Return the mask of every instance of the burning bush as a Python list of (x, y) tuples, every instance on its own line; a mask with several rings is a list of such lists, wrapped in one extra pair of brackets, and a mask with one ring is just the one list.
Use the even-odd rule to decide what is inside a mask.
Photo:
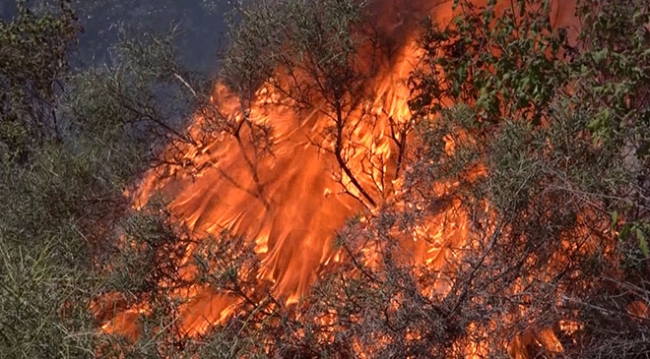
[[(277, 0), (255, 2), (237, 9), (230, 47), (223, 60), (221, 77), (210, 99), (202, 97), (175, 67), (164, 67), (155, 79), (178, 79), (198, 108), (185, 132), (166, 127), (173, 138), (131, 193), (133, 217), (111, 228), (117, 240), (102, 290), (90, 306), (105, 334), (96, 352), (113, 356), (318, 357), (648, 357), (648, 212), (648, 87), (649, 3), (522, 1), (430, 1)], [(163, 125), (154, 109), (135, 101), (148, 89), (141, 89), (130, 96), (114, 96), (128, 112)]]

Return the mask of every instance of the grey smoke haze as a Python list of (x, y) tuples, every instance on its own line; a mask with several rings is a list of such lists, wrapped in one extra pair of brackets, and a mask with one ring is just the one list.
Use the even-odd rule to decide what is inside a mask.
[[(72, 5), (84, 30), (79, 39), (78, 60), (74, 65), (81, 66), (100, 65), (111, 61), (109, 49), (116, 43), (122, 31), (128, 34), (156, 33), (164, 35), (175, 29), (176, 37), (175, 43), (184, 63), (199, 71), (212, 73), (216, 70), (218, 50), (225, 45), (225, 33), (224, 14), (232, 8), (227, 0), (72, 0)], [(16, 13), (16, 0), (0, 0), (0, 19), (5, 20), (11, 19)], [(31, 0), (27, 3), (36, 10), (57, 5), (55, 0)]]
[(218, 49), (225, 44), (225, 34), (224, 13), (230, 9), (226, 1), (214, 0), (74, 0), (74, 5), (85, 31), (80, 40), (80, 54), (83, 61), (96, 64), (110, 61), (109, 49), (118, 39), (118, 35), (122, 31), (132, 35), (149, 33), (168, 34), (174, 29), (175, 33), (175, 44), (183, 62), (189, 66), (198, 70), (211, 73), (216, 70)]
[[(81, 34), (76, 66), (87, 66), (107, 64), (111, 62), (110, 49), (118, 40), (121, 31), (129, 35), (153, 33), (164, 35), (175, 29), (175, 43), (183, 63), (198, 71), (212, 74), (216, 71), (218, 51), (226, 46), (226, 30), (224, 14), (232, 9), (231, 1), (225, 0), (70, 0), (85, 32)], [(387, 38), (397, 47), (417, 27), (424, 16), (431, 13), (432, 8), (450, 0), (376, 0), (371, 3), (370, 11)], [(16, 13), (15, 4), (16, 0), (0, 0), (0, 19), (9, 19)], [(56, 0), (28, 0), (29, 4), (36, 8), (56, 5)]]

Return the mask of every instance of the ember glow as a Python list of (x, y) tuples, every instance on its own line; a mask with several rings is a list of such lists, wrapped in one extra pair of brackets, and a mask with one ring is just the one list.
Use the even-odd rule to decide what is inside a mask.
[[(275, 87), (288, 75), (283, 69), (256, 90), (254, 103), (245, 108), (237, 95), (220, 83), (216, 84), (211, 105), (215, 111), (198, 111), (186, 131), (195, 143), (179, 141), (171, 144), (163, 157), (172, 163), (182, 154), (184, 166), (168, 164), (150, 170), (132, 197), (135, 209), (144, 208), (152, 197), (160, 193), (168, 202), (167, 208), (174, 223), (187, 229), (194, 238), (220, 237), (225, 231), (252, 248), (260, 263), (256, 268), (238, 267), (241, 276), (254, 276), (259, 282), (259, 290), (268, 290), (286, 306), (296, 305), (329, 268), (348, 257), (335, 244), (336, 236), (350, 218), (357, 216), (361, 226), (385, 206), (399, 207), (417, 206), (416, 194), (404, 190), (404, 175), (409, 169), (410, 144), (415, 141), (412, 114), (407, 103), (410, 95), (407, 79), (421, 57), (416, 42), (418, 23), (426, 13), (443, 24), (452, 17), (452, 1), (408, 1), (401, 6), (390, 1), (378, 1), (370, 4), (380, 9), (376, 26), (400, 44), (397, 53), (386, 59), (373, 59), (381, 65), (359, 88), (359, 93), (346, 95), (344, 113), (337, 113), (326, 99), (312, 98), (313, 107), (305, 109)], [(390, 234), (403, 240), (395, 253), (418, 271), (440, 272), (437, 282), (424, 284), (421, 290), (431, 296), (443, 296), (451, 289), (450, 282), (464, 252), (487, 247), (472, 232), (471, 215), (463, 210), (457, 200), (451, 200), (407, 232)], [(182, 304), (178, 316), (180, 331), (187, 336), (200, 336), (224, 323), (237, 312), (242, 299), (232, 293), (216, 290), (207, 285), (195, 285), (172, 292)], [(562, 347), (552, 329), (531, 327), (505, 345), (512, 358), (526, 357), (521, 348), (532, 344), (544, 347), (551, 352), (562, 352)], [(137, 316), (151, 311), (146, 302), (127, 305), (113, 317), (102, 318), (104, 331), (138, 337)], [(181, 278), (191, 283), (198, 272), (194, 259), (205, 247), (205, 243), (195, 243), (180, 249)], [(572, 27), (575, 1), (553, 1), (552, 20), (557, 27)], [(431, 193), (442, 198), (459, 183), (431, 183)], [(364, 266), (382, 266), (375, 247), (365, 248)], [(479, 357), (486, 349), (478, 340), (463, 350), (468, 357)], [(487, 175), (486, 169), (479, 166), (467, 171), (467, 181)], [(567, 321), (561, 324), (564, 332), (576, 331), (581, 323)], [(455, 151), (452, 138), (444, 144), (447, 151)], [(369, 348), (355, 348), (359, 356), (368, 355)], [(550, 265), (547, 277), (562, 269)], [(356, 60), (362, 63), (367, 55), (361, 50)], [(493, 335), (477, 328), (477, 337)], [(407, 340), (417, 340), (419, 333), (410, 333)], [(485, 214), (489, 217), (489, 204), (483, 204)], [(508, 7), (509, 1), (501, 1), (502, 10)], [(559, 252), (553, 261), (562, 262)], [(635, 306), (631, 311), (642, 311)]]

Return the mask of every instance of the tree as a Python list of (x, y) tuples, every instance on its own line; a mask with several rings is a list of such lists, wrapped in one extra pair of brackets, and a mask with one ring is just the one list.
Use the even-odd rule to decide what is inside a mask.
[[(524, 0), (508, 2), (458, 0), (449, 24), (425, 18), (434, 3), (409, 1), (411, 7), (387, 11), (387, 1), (315, 0), (269, 0), (242, 5), (232, 14), (231, 47), (225, 53), (215, 91), (208, 80), (178, 65), (172, 40), (146, 36), (125, 38), (115, 49), (115, 66), (72, 72), (63, 62), (69, 55), (77, 24), (65, 1), (60, 12), (37, 14), (20, 2), (21, 15), (0, 27), (0, 34), (11, 46), (0, 48), (0, 60), (25, 58), (0, 74), (0, 83), (8, 89), (2, 111), (0, 174), (0, 352), (11, 357), (354, 357), (360, 353), (374, 357), (457, 357), (474, 354), (486, 357), (644, 357), (648, 351), (648, 156), (648, 1), (576, 3), (582, 26), (577, 36), (551, 22), (552, 3)], [(408, 82), (394, 81), (394, 72), (409, 73)], [(33, 54), (46, 56), (55, 62), (39, 62)], [(418, 52), (408, 46), (417, 35)]]
[[(397, 158), (401, 158), (405, 149), (406, 134), (412, 129), (408, 123), (391, 117), (388, 127), (393, 134), (389, 144), (380, 143), (378, 134), (360, 134), (359, 129), (378, 127), (380, 116), (387, 115), (389, 109), (383, 109), (383, 113), (373, 113), (379, 95), (376, 88), (382, 80), (388, 85), (391, 81), (386, 69), (395, 58), (398, 45), (389, 43), (386, 26), (368, 2), (336, 1), (321, 3), (311, 1), (289, 2), (271, 0), (240, 9), (241, 25), (234, 28), (231, 37), (232, 43), (223, 61), (222, 77), (225, 84), (238, 94), (244, 113), (248, 114), (250, 110), (244, 108), (254, 101), (260, 86), (279, 97), (270, 105), (292, 109), (303, 122), (294, 126), (319, 126), (319, 130), (309, 131), (309, 141), (326, 153), (331, 154), (335, 161), (330, 167), (333, 175), (346, 193), (363, 205), (372, 208), (378, 207), (390, 191), (390, 183), (399, 173), (400, 163), (393, 163), (375, 151), (366, 151), (371, 147), (389, 145), (396, 148)], [(361, 166), (365, 168), (361, 173), (355, 169)], [(324, 116), (330, 120), (321, 121)]]
[[(414, 90), (411, 105), (416, 132), (411, 134), (411, 150), (406, 154), (398, 194), (385, 200), (377, 212), (361, 213), (338, 233), (337, 244), (344, 258), (323, 271), (311, 291), (295, 306), (286, 307), (273, 296), (255, 295), (256, 278), (246, 277), (231, 267), (234, 253), (209, 252), (215, 265), (211, 284), (242, 297), (246, 303), (232, 320), (215, 331), (214, 338), (247, 354), (261, 352), (277, 356), (353, 356), (356, 350), (378, 357), (398, 356), (453, 357), (474, 352), (488, 357), (508, 355), (521, 358), (560, 354), (580, 357), (624, 355), (632, 357), (644, 355), (648, 346), (640, 340), (646, 331), (639, 326), (648, 320), (637, 310), (647, 303), (647, 281), (637, 276), (633, 281), (626, 276), (643, 269), (648, 260), (637, 257), (632, 267), (620, 267), (619, 260), (643, 253), (645, 230), (622, 219), (623, 208), (635, 207), (631, 221), (646, 209), (638, 194), (648, 192), (643, 168), (629, 165), (624, 152), (631, 133), (645, 134), (644, 102), (635, 102), (633, 93), (647, 89), (640, 75), (644, 60), (633, 55), (647, 39), (645, 4), (596, 9), (579, 2), (579, 14), (587, 19), (577, 40), (550, 22), (550, 3), (516, 2), (497, 8), (494, 1), (481, 8), (468, 1), (458, 1), (458, 17), (448, 25), (429, 23), (420, 39), (425, 55), (410, 80)], [(365, 92), (354, 87), (356, 78), (345, 55), (338, 58), (333, 76), (311, 60), (324, 36), (305, 37), (314, 40), (292, 53), (291, 45), (284, 45), (276, 65), (248, 66), (257, 76), (249, 87), (255, 89), (273, 74), (270, 86), (294, 101), (290, 105), (311, 110), (315, 99), (323, 95), (324, 113), (331, 115), (329, 152), (336, 157), (338, 143), (351, 143), (350, 137), (340, 135), (345, 123), (348, 100), (338, 89)], [(612, 66), (593, 67), (593, 58), (610, 46), (616, 49), (614, 60), (630, 54), (639, 68), (609, 76)], [(251, 59), (235, 56), (249, 65), (264, 54), (266, 27), (258, 25), (241, 41), (251, 45)], [(605, 125), (607, 136), (594, 128), (594, 122), (602, 113), (629, 121), (621, 132)], [(360, 192), (369, 182), (343, 182), (350, 193), (372, 208), (377, 192)], [(629, 40), (605, 40), (623, 17), (631, 24)], [(610, 214), (617, 208), (616, 224), (628, 223), (620, 247), (611, 229)], [(601, 93), (618, 88), (621, 101), (604, 100)], [(232, 239), (218, 241), (215, 248), (233, 248)], [(270, 37), (282, 44), (285, 33), (270, 31)], [(344, 165), (354, 166), (344, 158), (334, 173), (345, 173)], [(278, 21), (280, 29), (294, 29), (288, 20)], [(622, 334), (614, 339), (602, 336), (613, 329)], [(261, 18), (275, 25), (270, 9)], [(640, 245), (629, 251), (629, 234)], [(242, 264), (255, 259), (251, 253), (243, 257)], [(251, 338), (238, 346), (240, 337)], [(250, 54), (236, 47), (238, 55)], [(371, 148), (359, 146), (367, 155)], [(604, 31), (595, 36), (593, 28)]]
[[(495, 210), (498, 225), (488, 252), (470, 267), (472, 284), (465, 301), (465, 313), (483, 312), (496, 302), (501, 313), (507, 312), (509, 298), (499, 298), (498, 293), (509, 293), (509, 288), (528, 288), (518, 293), (524, 301), (510, 301), (514, 305), (526, 305), (521, 326), (511, 322), (513, 328), (529, 326), (536, 322), (542, 327), (556, 320), (573, 320), (581, 325), (578, 335), (597, 341), (575, 346), (563, 341), (564, 351), (580, 356), (618, 356), (612, 350), (613, 343), (600, 336), (610, 324), (630, 328), (614, 340), (628, 356), (640, 355), (648, 349), (637, 341), (638, 323), (627, 314), (630, 304), (646, 300), (646, 280), (640, 280), (633, 285), (640, 291), (619, 302), (611, 298), (631, 284), (621, 277), (617, 261), (632, 254), (608, 230), (609, 212), (622, 213), (623, 208), (636, 208), (625, 221), (635, 222), (638, 214), (647, 212), (644, 200), (648, 192), (645, 170), (630, 164), (645, 160), (638, 142), (631, 141), (645, 131), (645, 103), (636, 101), (633, 93), (647, 91), (647, 82), (626, 67), (609, 63), (620, 61), (642, 67), (646, 62), (634, 54), (647, 39), (645, 4), (607, 5), (596, 9), (588, 2), (578, 2), (578, 13), (584, 21), (576, 43), (568, 43), (565, 30), (552, 28), (548, 19), (549, 1), (540, 6), (524, 1), (517, 2), (514, 9), (497, 18), (494, 1), (482, 9), (460, 0), (464, 15), (450, 29), (431, 25), (424, 38), (426, 66), (412, 78), (418, 92), (411, 104), (424, 119), (423, 131), (435, 159), (432, 171), (438, 175), (458, 176), (478, 162), (486, 164), (488, 175), (466, 188), (474, 199), (463, 199), (464, 204), (486, 199)], [(534, 349), (526, 347), (524, 334), (516, 339), (520, 348), (512, 347), (510, 354), (528, 357), (536, 355)], [(627, 41), (612, 39), (623, 18), (629, 24)], [(539, 340), (547, 352), (554, 352), (548, 334), (541, 330)], [(440, 99), (463, 105), (460, 110), (447, 112)], [(455, 145), (451, 155), (437, 145), (450, 138)], [(638, 230), (639, 249), (644, 252), (645, 230)], [(609, 310), (595, 319), (594, 310), (605, 307)], [(490, 330), (492, 323), (488, 314), (485, 330)], [(603, 306), (603, 298), (610, 298), (610, 305)], [(578, 309), (576, 318), (567, 312)], [(425, 120), (440, 113), (436, 121)], [(561, 324), (555, 331), (562, 334)], [(604, 62), (596, 65), (594, 58)]]
[(0, 141), (3, 151), (24, 161), (32, 144), (41, 142), (50, 138), (60, 138), (62, 127), (58, 118), (58, 99), (62, 91), (61, 85), (69, 65), (66, 56), (70, 47), (74, 45), (79, 30), (76, 19), (67, 1), (59, 1), (60, 15), (48, 14), (41, 16), (34, 15), (24, 1), (17, 2), (19, 13), (14, 21), (0, 23), (0, 41), (3, 45), (0, 52), (2, 97), (0, 101), (0, 122), (2, 126), (0, 133)]
[[(37, 11), (20, 0), (16, 17), (0, 24), (0, 84), (4, 98), (0, 107), (0, 299), (3, 314), (0, 320), (0, 353), (9, 358), (57, 357), (94, 357), (107, 341), (98, 324), (98, 312), (92, 304), (98, 297), (118, 287), (124, 293), (150, 294), (150, 276), (162, 275), (167, 270), (156, 271), (162, 259), (156, 256), (169, 241), (178, 239), (160, 218), (131, 218), (129, 203), (123, 192), (150, 164), (157, 144), (173, 135), (190, 100), (168, 98), (181, 95), (179, 89), (187, 93), (192, 75), (174, 64), (165, 39), (132, 40), (121, 44), (118, 64), (109, 68), (72, 69), (67, 63), (73, 54), (78, 28), (74, 13), (67, 2), (61, 1), (59, 10)], [(121, 233), (131, 234), (145, 244), (136, 251), (121, 246)], [(150, 346), (142, 345), (139, 350), (151, 350)], [(142, 267), (142, 271), (135, 270), (136, 264)], [(119, 345), (113, 353), (119, 355)]]

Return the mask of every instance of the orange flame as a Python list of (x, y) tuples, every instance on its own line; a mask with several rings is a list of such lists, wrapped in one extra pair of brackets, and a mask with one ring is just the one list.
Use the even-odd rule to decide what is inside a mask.
[[(407, 101), (410, 94), (406, 81), (421, 55), (415, 43), (415, 32), (406, 32), (406, 39), (395, 60), (384, 63), (384, 68), (365, 86), (369, 92), (349, 114), (353, 123), (346, 135), (345, 162), (353, 171), (354, 178), (340, 169), (340, 164), (332, 150), (336, 145), (322, 135), (328, 130), (330, 113), (317, 105), (311, 112), (295, 111), (290, 101), (267, 83), (256, 91), (256, 100), (247, 111), (242, 111), (239, 99), (222, 84), (216, 84), (212, 104), (228, 123), (236, 125), (245, 120), (256, 126), (270, 129), (269, 144), (262, 146), (252, 126), (242, 126), (236, 137), (224, 130), (211, 136), (205, 129), (213, 125), (211, 115), (200, 112), (186, 131), (199, 145), (182, 142), (174, 143), (165, 154), (170, 162), (181, 152), (184, 166), (167, 165), (149, 170), (134, 197), (134, 207), (143, 208), (157, 192), (166, 198), (173, 221), (188, 229), (196, 239), (220, 235), (224, 230), (253, 246), (261, 262), (259, 270), (239, 268), (240, 272), (250, 271), (261, 282), (270, 283), (270, 291), (288, 304), (296, 304), (330, 263), (341, 261), (341, 254), (334, 245), (336, 231), (343, 227), (346, 220), (359, 213), (372, 213), (385, 204), (408, 205), (400, 201), (402, 182), (399, 172), (401, 149), (392, 136), (401, 136), (395, 129), (413, 125)], [(453, 202), (406, 235), (400, 249), (419, 270), (436, 270), (457, 265), (458, 250), (480, 246), (472, 237), (470, 216)], [(179, 317), (181, 332), (191, 336), (203, 334), (235, 313), (241, 299), (227, 293), (215, 292), (210, 286), (197, 284), (176, 294), (184, 301)], [(533, 343), (544, 346), (552, 352), (561, 351), (561, 346), (551, 329), (529, 330), (512, 341), (509, 351), (513, 357), (525, 357), (520, 348)], [(137, 335), (136, 317), (150, 310), (145, 303), (127, 307), (103, 324), (104, 331)], [(574, 23), (575, 1), (553, 1), (554, 26), (566, 26)], [(395, 34), (413, 27), (419, 16), (401, 13), (392, 18), (386, 14), (386, 32)], [(185, 248), (185, 257), (181, 259), (181, 278), (193, 282), (198, 271), (192, 260), (201, 249), (197, 243)], [(452, 15), (451, 1), (438, 6), (439, 1), (421, 1), (439, 22), (448, 21)], [(449, 279), (441, 277), (435, 285), (424, 290), (442, 295), (450, 290)], [(434, 183), (434, 192), (441, 196), (453, 189), (458, 183)], [(486, 348), (478, 341), (464, 351), (471, 357), (480, 357)], [(367, 248), (367, 265), (380, 265), (374, 249)], [(487, 175), (485, 168), (475, 168), (468, 174), (469, 179)], [(445, 150), (454, 152), (454, 144), (449, 140)], [(503, 1), (500, 6), (506, 7), (511, 2)], [(395, 138), (406, 143), (408, 138)], [(419, 333), (410, 333), (416, 339)]]

